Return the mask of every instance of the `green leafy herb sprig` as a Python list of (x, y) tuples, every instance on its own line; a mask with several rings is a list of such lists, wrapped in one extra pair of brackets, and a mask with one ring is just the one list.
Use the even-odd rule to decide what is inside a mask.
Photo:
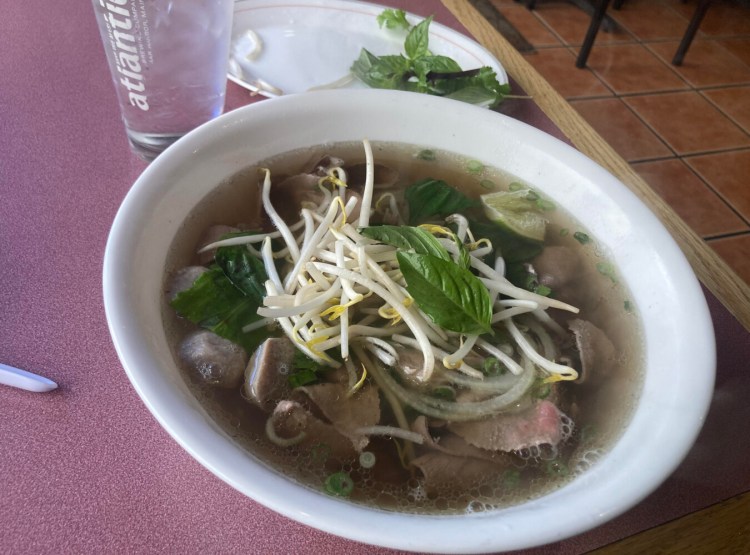
[(376, 17), (378, 24), (381, 28), (385, 26), (388, 29), (393, 29), (402, 28), (408, 30), (411, 26), (411, 25), (406, 18), (406, 14), (404, 10), (396, 9), (386, 9)]
[(246, 333), (241, 330), (246, 325), (258, 320), (257, 310), (265, 295), (264, 283), (268, 279), (262, 262), (252, 256), (244, 246), (231, 246), (218, 248), (214, 263), (208, 271), (201, 275), (190, 288), (178, 294), (170, 304), (178, 314), (194, 323), (242, 346), (248, 353), (252, 353), (269, 334), (267, 330), (261, 329)]
[[(411, 91), (446, 97), (478, 105), (493, 107), (498, 105), (510, 92), (510, 86), (506, 84), (501, 85), (494, 70), (488, 66), (464, 71), (457, 62), (450, 57), (432, 54), (429, 50), (429, 28), (434, 16), (430, 16), (409, 30), (405, 40), (403, 54), (378, 56), (363, 48), (351, 67), (353, 75), (367, 85), (374, 88)], [(380, 26), (392, 29), (400, 27), (410, 28), (402, 10), (387, 10), (376, 18)]]
[(483, 284), (465, 265), (454, 262), (449, 254), (436, 238), (422, 228), (406, 226), (375, 226), (361, 229), (364, 236), (398, 247), (397, 257), (400, 269), (407, 283), (407, 290), (423, 312), (442, 328), (460, 333), (471, 334), (491, 333), (492, 302)]

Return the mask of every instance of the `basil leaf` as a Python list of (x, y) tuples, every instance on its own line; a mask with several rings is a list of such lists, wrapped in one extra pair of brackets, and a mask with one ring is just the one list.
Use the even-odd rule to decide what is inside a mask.
[(252, 255), (244, 245), (222, 247), (218, 248), (215, 257), (215, 261), (234, 285), (260, 306), (266, 294), (264, 282), (268, 279), (263, 263)]
[(455, 100), (479, 106), (491, 108), (497, 105), (499, 101), (499, 97), (492, 91), (479, 87), (474, 87), (471, 86), (459, 89), (452, 93), (446, 94), (445, 97)]
[(383, 56), (379, 57), (362, 48), (359, 58), (354, 62), (350, 69), (355, 76), (370, 87), (388, 89), (400, 89), (407, 78), (407, 74), (410, 70), (410, 61), (400, 55)]
[(208, 271), (201, 275), (189, 289), (178, 294), (170, 304), (179, 315), (243, 347), (249, 354), (270, 334), (262, 328), (249, 333), (242, 332), (242, 327), (261, 318), (256, 314), (260, 304), (235, 285), (218, 265), (213, 265)]
[(431, 75), (435, 73), (443, 73), (462, 72), (461, 67), (453, 59), (443, 56), (425, 55), (413, 61), (413, 71), (417, 78), (418, 86), (418, 92), (434, 93), (434, 89), (429, 81)]
[(425, 67), (427, 71), (440, 74), (447, 73), (463, 72), (461, 67), (454, 59), (441, 55), (427, 55), (420, 58), (417, 62)]
[(449, 185), (445, 181), (427, 178), (413, 184), (406, 190), (405, 195), (409, 208), (409, 223), (413, 225), (419, 223), (423, 223), (433, 216), (443, 216), (462, 211), (476, 205), (477, 201), (470, 199), (460, 192)]
[(411, 29), (405, 40), (404, 49), (407, 57), (414, 60), (428, 54), (429, 27), (434, 17), (430, 16)]
[(490, 326), (492, 313), (491, 299), (485, 287), (478, 278), (469, 271), (453, 263), (431, 255), (402, 252), (398, 252), (397, 257), (401, 271), (407, 283), (407, 290), (423, 312), (442, 328), (464, 334), (479, 334), (492, 331)]
[[(448, 57), (432, 55), (429, 50), (429, 27), (434, 17), (431, 16), (410, 29), (404, 43), (404, 56), (376, 56), (364, 49), (361, 50), (359, 58), (353, 63), (350, 69), (353, 75), (367, 85), (374, 88), (393, 89), (443, 96), (483, 106), (493, 107), (500, 103), (511, 92), (508, 84), (500, 85), (493, 69), (487, 66), (464, 71), (456, 61)], [(387, 9), (377, 16), (378, 26), (390, 28), (401, 27), (410, 28), (403, 11)]]
[(378, 57), (373, 54), (366, 49), (362, 47), (359, 57), (355, 60), (349, 70), (358, 78), (372, 87), (368, 81), (369, 73), (372, 68), (378, 61)]
[(510, 92), (510, 84), (501, 85), (497, 79), (496, 72), (486, 65), (473, 74), (464, 75), (468, 72), (454, 76), (446, 75), (438, 76), (429, 83), (435, 94), (475, 104), (479, 104), (493, 107), (500, 103)]
[(416, 227), (383, 225), (360, 229), (360, 233), (366, 237), (394, 246), (400, 249), (411, 250), (418, 254), (429, 254), (442, 259), (447, 260), (451, 259), (449, 254), (446, 250), (434, 236), (423, 229)]
[(380, 29), (384, 26), (389, 29), (394, 29), (400, 27), (404, 29), (409, 29), (411, 26), (406, 18), (406, 14), (403, 10), (397, 9), (386, 9), (376, 17)]

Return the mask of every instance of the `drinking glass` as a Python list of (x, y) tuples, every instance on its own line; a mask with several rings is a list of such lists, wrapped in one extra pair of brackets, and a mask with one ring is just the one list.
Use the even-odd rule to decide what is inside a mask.
[(180, 137), (201, 124), (221, 114), (224, 103), (234, 0), (93, 0), (93, 5), (119, 103), (128, 139), (133, 151), (146, 160), (151, 160)]

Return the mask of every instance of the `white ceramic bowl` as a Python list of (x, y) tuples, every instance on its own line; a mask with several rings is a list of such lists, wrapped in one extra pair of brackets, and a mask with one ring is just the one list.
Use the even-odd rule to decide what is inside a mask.
[[(650, 211), (613, 176), (569, 146), (521, 122), (472, 106), (419, 94), (364, 90), (360, 91), (329, 91), (284, 97), (238, 109), (202, 126), (168, 149), (138, 179), (119, 210), (107, 244), (104, 265), (104, 299), (110, 331), (123, 366), (141, 398), (163, 427), (194, 457), (224, 481), (262, 504), (305, 524), (358, 541), (409, 550), (460, 553), (518, 549), (560, 540), (600, 525), (636, 504), (665, 480), (686, 455), (703, 423), (713, 389), (715, 353), (712, 325), (699, 284), (678, 247)], [(594, 467), (558, 491), (513, 508), (460, 516), (420, 516), (373, 510), (312, 492), (262, 465), (213, 425), (183, 383), (167, 344), (160, 312), (160, 297), (166, 254), (178, 229), (187, 214), (216, 184), (252, 163), (283, 152), (332, 141), (354, 141), (364, 139), (407, 143), (450, 151), (508, 171), (547, 194), (585, 225), (611, 254), (642, 317), (645, 335), (645, 381), (632, 420), (619, 441)]]

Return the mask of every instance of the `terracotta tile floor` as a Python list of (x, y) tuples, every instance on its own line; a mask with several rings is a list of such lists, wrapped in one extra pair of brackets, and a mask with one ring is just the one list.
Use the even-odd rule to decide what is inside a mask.
[(535, 49), (523, 55), (633, 167), (674, 210), (729, 263), (740, 276), (750, 283), (750, 8), (737, 0), (717, 0), (710, 8), (680, 68), (669, 63), (699, 0), (626, 0), (621, 10), (608, 9), (620, 28), (610, 33), (600, 31), (585, 69), (576, 69), (574, 63), (591, 17), (566, 0), (537, 0), (534, 11), (527, 10), (522, 2), (491, 0), (497, 9)]

